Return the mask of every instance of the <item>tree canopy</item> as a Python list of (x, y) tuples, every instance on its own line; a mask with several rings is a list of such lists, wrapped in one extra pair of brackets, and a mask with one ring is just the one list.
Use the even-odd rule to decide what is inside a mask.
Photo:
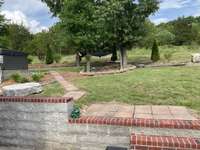
[[(65, 29), (69, 44), (78, 51), (83, 50), (88, 54), (94, 51), (100, 51), (104, 50), (107, 51), (111, 51), (114, 46), (121, 51), (121, 70), (126, 66), (126, 49), (132, 47), (137, 40), (143, 29), (143, 25), (146, 19), (147, 18), (158, 9), (158, 0), (138, 0), (137, 2), (132, 0), (95, 0), (97, 1), (89, 0), (71, 0), (63, 1), (63, 3), (59, 3), (59, 0), (53, 4), (46, 0), (47, 5), (49, 6), (51, 11), (55, 14), (59, 14), (60, 20), (61, 18), (61, 23)], [(58, 7), (56, 7), (56, 3), (59, 4), (59, 9), (54, 9)]]

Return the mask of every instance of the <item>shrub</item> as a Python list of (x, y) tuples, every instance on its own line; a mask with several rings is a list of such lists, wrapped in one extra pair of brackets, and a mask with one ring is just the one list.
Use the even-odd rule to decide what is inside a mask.
[(46, 56), (46, 64), (52, 64), (54, 62), (53, 53), (50, 47), (48, 45)]
[(59, 63), (62, 57), (60, 54), (55, 54), (54, 57), (55, 62), (58, 63)]
[(36, 82), (42, 81), (40, 80), (43, 78), (43, 74), (39, 73), (36, 73), (32, 74), (32, 80)]
[(73, 110), (71, 114), (71, 118), (75, 119), (80, 118), (80, 108), (78, 106), (74, 106)]
[(25, 83), (29, 82), (29, 79), (25, 77), (21, 77), (21, 79), (19, 83)]
[(28, 64), (32, 64), (33, 60), (33, 58), (30, 54), (27, 58)]
[(11, 79), (18, 83), (20, 82), (22, 77), (21, 76), (20, 74), (16, 73), (12, 75), (11, 74)]
[(11, 80), (12, 78), (15, 82), (20, 83), (24, 83), (29, 82), (28, 78), (22, 76), (18, 73), (14, 74), (11, 76)]
[(160, 60), (159, 48), (158, 47), (157, 42), (155, 39), (152, 47), (152, 50), (151, 59), (154, 63), (155, 62), (159, 60)]
[(164, 54), (164, 58), (169, 62), (171, 59), (173, 55), (173, 53), (171, 52), (167, 52)]

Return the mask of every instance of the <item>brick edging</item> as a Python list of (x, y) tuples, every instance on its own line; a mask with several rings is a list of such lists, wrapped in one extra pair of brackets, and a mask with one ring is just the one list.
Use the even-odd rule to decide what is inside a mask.
[(154, 136), (140, 135), (132, 134), (131, 137), (131, 142), (130, 140), (131, 145), (131, 149), (134, 150), (134, 149), (141, 150), (147, 149), (148, 150), (152, 149), (161, 150), (165, 149), (176, 150), (199, 150), (200, 148), (200, 139), (195, 138), (183, 137), (164, 136)]
[(200, 130), (200, 120), (191, 121), (181, 120), (164, 120), (146, 119), (142, 119), (124, 118), (116, 118), (98, 117), (82, 117), (78, 119), (69, 119), (69, 123), (74, 124), (92, 124), (107, 125), (126, 126), (136, 126), (140, 127), (159, 128), (165, 128), (182, 129), (193, 129)]
[(74, 99), (71, 97), (22, 97), (16, 96), (6, 97), (2, 96), (4, 97), (0, 97), (0, 103), (3, 102), (17, 102), (32, 103), (68, 103)]

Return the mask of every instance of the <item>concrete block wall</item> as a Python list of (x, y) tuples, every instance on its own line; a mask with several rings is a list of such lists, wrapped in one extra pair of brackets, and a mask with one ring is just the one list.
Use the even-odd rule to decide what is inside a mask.
[(60, 129), (64, 130), (67, 126), (67, 122), (68, 118), (71, 113), (73, 107), (73, 103), (71, 98), (42, 98), (8, 97), (0, 97), (0, 149), (5, 149), (9, 150), (12, 148), (23, 150), (49, 150), (59, 148), (59, 142), (64, 140), (64, 138), (60, 131)]
[(130, 144), (130, 138), (132, 131), (131, 127), (113, 126), (107, 125), (77, 124), (73, 124), (68, 122), (73, 106), (73, 101), (69, 98), (40, 98), (18, 97), (0, 97), (0, 150), (106, 150), (106, 146), (116, 146), (129, 148)]

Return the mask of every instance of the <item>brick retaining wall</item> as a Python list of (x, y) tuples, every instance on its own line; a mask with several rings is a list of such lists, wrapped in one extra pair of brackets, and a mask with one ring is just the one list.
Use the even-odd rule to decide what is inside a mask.
[(100, 117), (82, 117), (78, 119), (69, 119), (69, 123), (76, 124), (92, 124), (109, 125), (124, 126), (128, 126), (132, 127), (135, 126), (139, 127), (158, 128), (165, 128), (182, 129), (195, 129), (200, 130), (200, 120), (193, 120), (195, 121), (189, 120), (166, 120), (162, 119), (158, 120), (154, 119), (145, 119), (123, 118), (118, 118)]

